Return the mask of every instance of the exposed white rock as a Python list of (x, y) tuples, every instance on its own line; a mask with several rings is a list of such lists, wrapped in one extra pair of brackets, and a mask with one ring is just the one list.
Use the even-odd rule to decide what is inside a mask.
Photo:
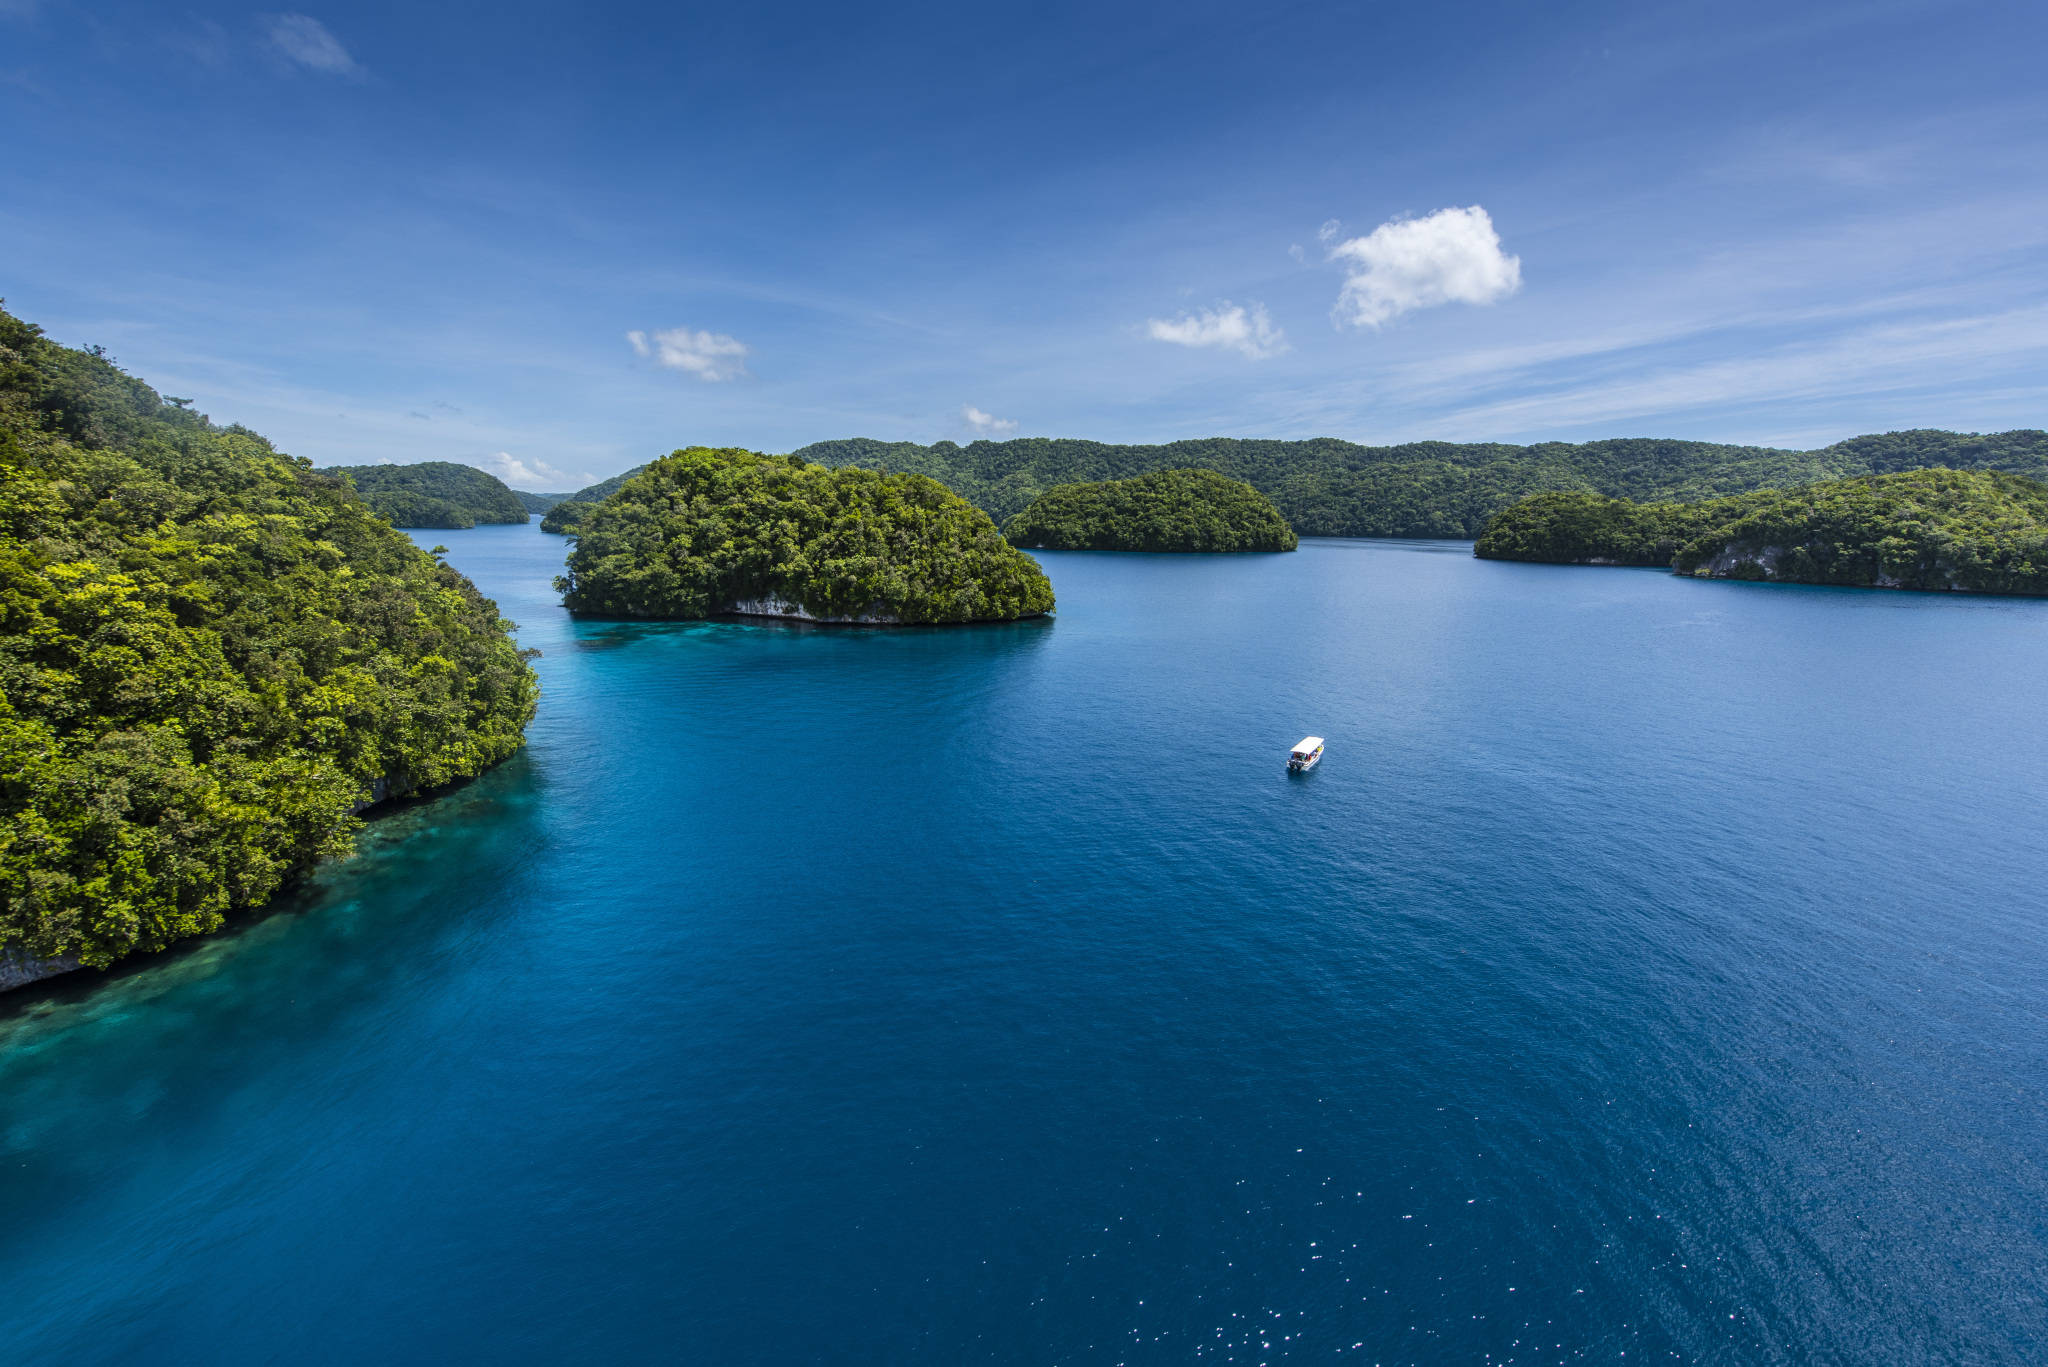
[(1738, 565), (1753, 564), (1761, 567), (1766, 577), (1775, 578), (1779, 561), (1783, 558), (1786, 548), (1779, 546), (1756, 547), (1747, 545), (1731, 544), (1723, 548), (1692, 572), (1698, 577), (1736, 577), (1731, 573)]
[(819, 616), (806, 611), (801, 605), (770, 596), (761, 598), (735, 601), (725, 609), (731, 614), (776, 617), (818, 622), (884, 624), (897, 624), (901, 619), (891, 615), (870, 612), (857, 615), (833, 615)]
[[(1735, 578), (1734, 570), (1743, 565), (1760, 566), (1764, 579), (1781, 582), (1780, 565), (1794, 548), (1778, 545), (1759, 546), (1738, 544), (1725, 547), (1690, 572), (1695, 577)], [(1956, 584), (1953, 568), (1938, 564), (1946, 582), (1923, 586), (1932, 591), (1965, 592)], [(1871, 586), (1888, 589), (1904, 588), (1904, 581), (1897, 576), (1880, 572)]]

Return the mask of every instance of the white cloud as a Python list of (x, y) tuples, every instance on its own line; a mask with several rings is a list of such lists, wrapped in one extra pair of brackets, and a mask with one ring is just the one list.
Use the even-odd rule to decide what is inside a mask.
[(576, 479), (541, 460), (525, 461), (503, 450), (479, 459), (476, 464), (499, 478), (510, 487), (535, 492), (552, 492), (577, 487), (586, 482)]
[(1368, 235), (1339, 242), (1330, 248), (1329, 259), (1342, 265), (1347, 274), (1333, 315), (1338, 322), (1376, 328), (1404, 312), (1451, 303), (1492, 304), (1520, 289), (1520, 259), (1502, 253), (1500, 239), (1487, 212), (1477, 205), (1466, 208), (1446, 208), (1419, 219), (1394, 220), (1380, 225)]
[(1215, 308), (1181, 316), (1173, 320), (1149, 319), (1147, 323), (1148, 335), (1153, 339), (1193, 348), (1220, 347), (1236, 351), (1252, 360), (1269, 358), (1289, 349), (1283, 331), (1272, 326), (1264, 305), (1255, 303), (1249, 309), (1224, 301)]
[(1001, 419), (968, 403), (962, 407), (962, 416), (972, 431), (981, 436), (1011, 433), (1017, 429), (1019, 423), (1013, 419)]
[(303, 14), (289, 13), (269, 17), (265, 22), (269, 38), (274, 47), (290, 60), (311, 70), (333, 75), (354, 76), (362, 74), (363, 70), (343, 45), (319, 20)]
[(636, 330), (627, 332), (626, 338), (641, 357), (655, 359), (659, 365), (687, 372), (706, 382), (718, 382), (746, 376), (745, 359), (751, 352), (747, 346), (729, 335), (679, 328), (649, 334)]

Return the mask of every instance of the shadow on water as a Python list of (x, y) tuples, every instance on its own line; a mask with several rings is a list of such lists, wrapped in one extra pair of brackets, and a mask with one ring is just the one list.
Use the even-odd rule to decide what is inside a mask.
[[(11, 994), (0, 1006), (0, 1094), (9, 1097), (12, 1118), (34, 1113), (38, 1094), (68, 1089), (68, 1080), (40, 1072), (40, 1046), (65, 1037), (98, 1035), (92, 1046), (105, 1061), (109, 1051), (130, 1051), (140, 1082), (151, 1056), (177, 1057), (180, 1038), (199, 1040), (227, 1031), (261, 1049), (318, 1027), (310, 1020), (343, 1016), (376, 983), (398, 972), (419, 978), (438, 960), (459, 960), (461, 944), (489, 931), (504, 902), (492, 892), (518, 882), (523, 865), (546, 847), (539, 819), (543, 784), (529, 754), (523, 753), (479, 778), (428, 798), (399, 803), (368, 822), (351, 856), (331, 862), (257, 912), (237, 916), (218, 932), (98, 972), (84, 970)], [(444, 875), (426, 876), (451, 865), (468, 869), (469, 897), (447, 902), (426, 893), (450, 886)], [(123, 1030), (122, 1023), (145, 1006), (153, 1013), (150, 1032)], [(8, 1129), (0, 1128), (0, 1156), (14, 1149)], [(97, 1075), (103, 1080), (123, 1073), (117, 1066)], [(53, 1105), (45, 1114), (61, 1117), (67, 1108)]]
[[(99, 1203), (169, 1183), (193, 1137), (228, 1154), (277, 1114), (317, 1106), (342, 1109), (332, 1123), (342, 1124), (362, 1048), (396, 1027), (432, 1051), (448, 1034), (444, 1023), (391, 1024), (394, 983), (429, 1021), (452, 983), (478, 973), (478, 962), (520, 938), (507, 922), (525, 897), (530, 861), (547, 857), (538, 769), (524, 753), (452, 792), (397, 807), (367, 825), (352, 856), (331, 862), (259, 913), (239, 917), (220, 932), (98, 973), (69, 974), (0, 1007), (0, 1249), (42, 1246)], [(119, 1136), (120, 1167), (105, 1166), (109, 1133)]]
[(1057, 622), (1054, 613), (1022, 620), (943, 624), (832, 623), (735, 615), (684, 621), (642, 621), (572, 618), (573, 646), (582, 651), (616, 651), (646, 642), (704, 638), (733, 641), (806, 637), (835, 640), (945, 638), (948, 648), (956, 650), (964, 643), (1006, 651), (1020, 645), (1040, 645)]
[(448, 835), (467, 823), (513, 821), (529, 790), (537, 793), (539, 782), (528, 751), (522, 751), (488, 773), (387, 802), (363, 814), (364, 826), (351, 853), (321, 866), (287, 887), (263, 907), (233, 913), (216, 932), (174, 943), (158, 953), (137, 955), (105, 969), (84, 968), (0, 995), (0, 1056), (17, 1042), (14, 1031), (29, 1018), (43, 1019), (68, 1008), (97, 1006), (96, 998), (109, 993), (151, 995), (180, 981), (212, 975), (227, 960), (242, 952), (242, 942), (271, 935), (270, 923), (313, 915), (327, 908), (371, 866), (416, 841)]
[(1473, 554), (1474, 542), (1469, 540), (1439, 539), (1322, 537), (1321, 537), (1304, 536), (1300, 540), (1301, 550), (1356, 549), (1390, 550), (1424, 554), (1452, 555), (1470, 558)]

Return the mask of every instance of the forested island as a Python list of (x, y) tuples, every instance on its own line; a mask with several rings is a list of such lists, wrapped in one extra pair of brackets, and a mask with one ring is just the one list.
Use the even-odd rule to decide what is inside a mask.
[[(1267, 498), (1298, 535), (1476, 538), (1497, 513), (1536, 493), (1575, 492), (1642, 502), (1687, 502), (1834, 479), (1933, 467), (1997, 470), (2048, 480), (2048, 431), (2026, 429), (1986, 435), (1919, 430), (1858, 437), (1810, 452), (1657, 438), (1527, 445), (1427, 442), (1373, 448), (1334, 439), (1280, 440), (1203, 439), (1159, 445), (1122, 445), (1070, 439), (916, 443), (853, 439), (819, 442), (792, 453), (808, 463), (930, 476), (1004, 524), (1056, 487), (1124, 480), (1170, 470), (1207, 470), (1247, 484)], [(571, 494), (546, 512), (541, 529), (562, 534), (642, 467)]]
[(543, 532), (554, 534), (565, 534), (573, 530), (587, 511), (595, 505), (594, 500), (566, 499), (547, 510), (542, 517), (540, 528)]
[(1116, 480), (1057, 486), (1039, 497), (1003, 525), (1004, 536), (1014, 545), (1033, 548), (1169, 552), (1291, 551), (1297, 548), (1297, 537), (1271, 502), (1249, 485), (1206, 469), (1175, 469)]
[(100, 966), (217, 928), (230, 912), (258, 906), (320, 858), (348, 847), (357, 811), (380, 797), (424, 790), (475, 774), (518, 750), (538, 686), (491, 600), (381, 519), (345, 481), (318, 473), (242, 426), (221, 426), (118, 369), (102, 352), (67, 349), (0, 309), (0, 987), (81, 965)]
[(688, 619), (735, 613), (793, 617), (819, 621), (890, 623), (964, 623), (1043, 615), (1055, 606), (1050, 583), (1036, 562), (1007, 543), (987, 515), (928, 477), (851, 468), (833, 470), (789, 456), (770, 456), (737, 449), (690, 448), (653, 462), (581, 514), (565, 575), (556, 581), (568, 609), (606, 617)]
[(348, 480), (373, 510), (398, 527), (426, 529), (465, 529), (481, 524), (522, 524), (530, 519), (525, 501), (501, 481), (487, 472), (462, 464), (440, 460), (420, 463), (327, 467), (318, 472)]
[(2048, 483), (2000, 472), (1932, 469), (1815, 483), (1693, 503), (1642, 504), (1581, 493), (1553, 493), (1534, 497), (1498, 515), (1475, 544), (1475, 554), (1485, 558), (1604, 565), (1667, 566), (1684, 575), (1836, 585), (2005, 594), (2048, 594)]
[(1428, 442), (1373, 448), (1330, 438), (1299, 441), (1208, 439), (1157, 445), (1121, 445), (1079, 440), (1034, 438), (925, 445), (864, 439), (829, 441), (802, 448), (795, 455), (820, 464), (928, 474), (1004, 522), (1054, 486), (1118, 479), (1175, 468), (1202, 468), (1246, 482), (1269, 498), (1296, 533), (1306, 536), (1476, 537), (1494, 515), (1533, 493), (1572, 490), (1644, 502), (1691, 501), (1832, 479), (1933, 467), (2000, 470), (2048, 479), (2048, 431), (2023, 430), (1991, 435), (1914, 431), (1859, 437), (1811, 452), (1654, 438), (1528, 445)]

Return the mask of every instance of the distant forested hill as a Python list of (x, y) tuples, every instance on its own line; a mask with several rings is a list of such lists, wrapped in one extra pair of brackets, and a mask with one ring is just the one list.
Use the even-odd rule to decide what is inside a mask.
[(554, 506), (547, 510), (541, 525), (543, 531), (554, 533), (565, 533), (576, 526), (588, 509), (616, 492), (629, 479), (647, 469), (648, 465), (643, 463), (620, 474), (561, 498)]
[(1920, 430), (1859, 437), (1820, 450), (1800, 451), (1677, 440), (1626, 439), (1524, 446), (1431, 442), (1372, 448), (1330, 438), (1299, 441), (1210, 439), (1146, 446), (1041, 438), (924, 445), (855, 439), (817, 443), (793, 453), (814, 463), (926, 474), (946, 484), (1002, 522), (1055, 485), (1124, 478), (1169, 468), (1205, 468), (1245, 481), (1271, 499), (1299, 535), (1476, 537), (1494, 515), (1533, 493), (1572, 490), (1640, 501), (1689, 501), (1823, 480), (1939, 466), (2048, 477), (2048, 431), (2026, 430), (1986, 435)]
[(1874, 587), (2034, 595), (2048, 594), (2048, 484), (2002, 472), (1919, 469), (1753, 492), (1692, 503), (1639, 503), (1576, 492), (1541, 494), (1505, 511), (1488, 526), (1474, 548), (1480, 558), (1587, 564), (1663, 566), (1694, 576)]
[(543, 493), (514, 489), (512, 492), (530, 514), (543, 515), (555, 506), (571, 497), (568, 493)]
[(373, 465), (325, 468), (320, 472), (347, 479), (374, 510), (398, 527), (462, 529), (480, 524), (525, 523), (530, 513), (521, 498), (495, 477), (474, 467), (452, 462), (434, 461), (402, 465)]

